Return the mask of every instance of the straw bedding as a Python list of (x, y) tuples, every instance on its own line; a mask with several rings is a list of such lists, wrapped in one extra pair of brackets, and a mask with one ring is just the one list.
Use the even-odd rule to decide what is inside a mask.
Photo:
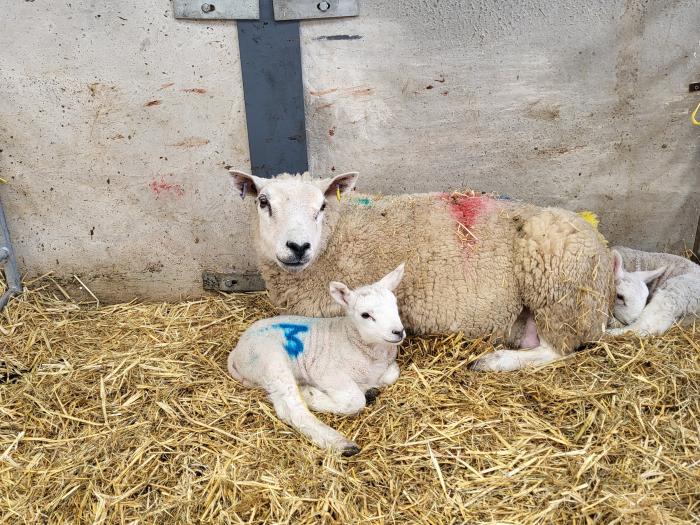
[(509, 374), (474, 373), (467, 364), (490, 347), (487, 341), (466, 342), (460, 336), (411, 339), (400, 349), (401, 378), (356, 418), (320, 416), (364, 447), (360, 455), (346, 459), (319, 450), (278, 421), (262, 393), (241, 387), (225, 373), (225, 358), (246, 325), (272, 311), (264, 295), (230, 295), (174, 304), (80, 305), (53, 292), (45, 280), (36, 283), (1, 314), (0, 327), (3, 349), (0, 358), (0, 515), (3, 523), (483, 523), (676, 523), (700, 521), (700, 332), (692, 328), (648, 341), (621, 338), (600, 343), (550, 367)]

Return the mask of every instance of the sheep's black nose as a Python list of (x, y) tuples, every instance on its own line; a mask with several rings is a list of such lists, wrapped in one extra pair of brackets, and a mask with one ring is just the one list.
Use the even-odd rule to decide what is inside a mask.
[(291, 241), (287, 241), (286, 246), (294, 253), (297, 258), (301, 259), (304, 255), (306, 251), (310, 249), (311, 245), (307, 242), (301, 245)]
[(392, 333), (397, 336), (403, 338), (405, 335), (405, 330), (403, 329), (399, 330), (393, 330)]

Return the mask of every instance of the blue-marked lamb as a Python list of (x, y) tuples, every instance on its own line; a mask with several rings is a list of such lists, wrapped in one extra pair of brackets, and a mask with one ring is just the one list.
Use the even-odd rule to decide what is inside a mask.
[(348, 173), (324, 180), (286, 174), (268, 180), (231, 170), (240, 196), (254, 195), (257, 212), (254, 225), (255, 245), (262, 274), (273, 302), (293, 314), (335, 316), (340, 310), (323, 291), (331, 280), (341, 275), (351, 287), (379, 277), (405, 259), (408, 269), (397, 294), (400, 310), (407, 328), (415, 333), (445, 333), (461, 331), (468, 337), (491, 335), (511, 348), (484, 355), (474, 364), (478, 370), (508, 370), (551, 362), (586, 342), (598, 339), (603, 333), (615, 298), (611, 255), (598, 231), (575, 213), (555, 208), (544, 208), (473, 192), (378, 196), (352, 194), (358, 174)]
[(343, 283), (330, 282), (330, 295), (346, 312), (345, 317), (321, 318), (282, 316), (265, 319), (254, 323), (241, 337), (228, 359), (228, 370), (232, 376), (245, 384), (259, 386), (267, 391), (279, 418), (299, 431), (321, 447), (342, 451), (345, 456), (356, 454), (360, 448), (337, 431), (319, 421), (308, 409), (339, 414), (355, 414), (376, 396), (378, 388), (393, 384), (399, 378), (399, 369), (396, 363), (397, 347), (405, 336), (393, 290), (398, 286), (404, 271), (403, 264), (374, 284), (351, 290)]
[(687, 259), (672, 254), (643, 252), (624, 247), (614, 247), (613, 252), (617, 299), (613, 311), (614, 319), (624, 326), (610, 328), (607, 332), (615, 336), (629, 331), (642, 336), (662, 334), (675, 323), (687, 324), (700, 319), (700, 266)]

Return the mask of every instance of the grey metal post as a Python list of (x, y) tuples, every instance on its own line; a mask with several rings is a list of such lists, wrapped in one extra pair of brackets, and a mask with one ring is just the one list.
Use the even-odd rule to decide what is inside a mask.
[(2, 202), (0, 200), (0, 229), (2, 232), (2, 245), (0, 245), (0, 261), (4, 266), (5, 276), (7, 284), (7, 289), (4, 294), (0, 297), (0, 311), (4, 308), (12, 296), (16, 295), (22, 291), (22, 287), (20, 275), (18, 270), (15, 256), (11, 241), (10, 233), (7, 224)]

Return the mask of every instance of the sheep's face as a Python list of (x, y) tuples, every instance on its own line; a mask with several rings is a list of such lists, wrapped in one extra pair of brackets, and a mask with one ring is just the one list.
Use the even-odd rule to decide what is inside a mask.
[(665, 266), (655, 270), (649, 271), (639, 271), (629, 272), (625, 271), (620, 254), (613, 250), (615, 282), (616, 288), (616, 299), (613, 314), (615, 318), (623, 324), (628, 325), (637, 320), (646, 306), (649, 298), (649, 284), (662, 275), (667, 270)]
[(405, 336), (405, 331), (400, 318), (396, 298), (393, 292), (400, 283), (404, 270), (403, 262), (399, 267), (376, 283), (351, 290), (345, 284), (338, 282), (330, 282), (331, 297), (346, 309), (346, 315), (351, 318), (363, 341), (367, 344), (374, 345), (387, 343), (393, 345), (400, 344)]
[(291, 272), (299, 272), (310, 266), (323, 250), (325, 242), (324, 227), (324, 220), (327, 214), (327, 207), (335, 205), (333, 201), (337, 196), (354, 188), (357, 173), (347, 173), (330, 179), (312, 180), (307, 177), (291, 177), (285, 174), (279, 178), (265, 179), (232, 170), (235, 183), (242, 197), (249, 195), (255, 196), (258, 219), (258, 251), (261, 256), (275, 263), (284, 270)]

